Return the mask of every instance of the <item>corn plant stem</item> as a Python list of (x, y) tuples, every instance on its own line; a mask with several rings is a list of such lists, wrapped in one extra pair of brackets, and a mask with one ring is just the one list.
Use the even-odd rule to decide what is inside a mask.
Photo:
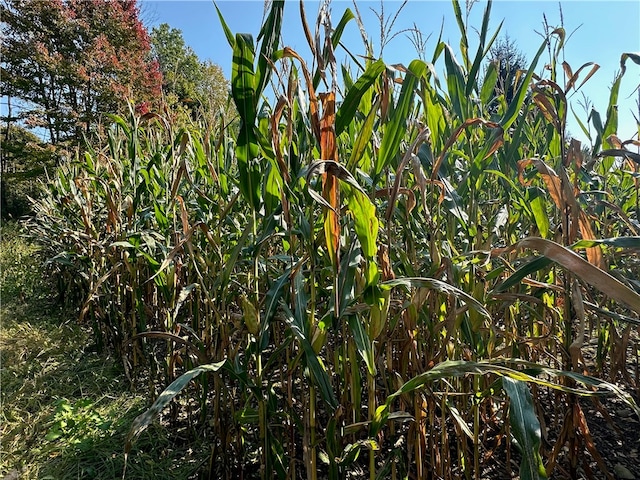
[[(510, 422), (504, 422), (505, 432), (505, 441), (506, 459), (505, 463), (506, 463), (509, 475), (511, 475), (511, 445)], [(508, 407), (506, 402), (503, 407), (503, 418), (508, 418)]]
[[(315, 415), (315, 389), (312, 383), (310, 383), (309, 390), (309, 407), (306, 412), (307, 418), (306, 425), (308, 425), (309, 435), (305, 435), (305, 439), (307, 454), (307, 476), (308, 480), (317, 480), (315, 440), (315, 430), (316, 426)], [(315, 277), (315, 256), (311, 254), (310, 259), (311, 268), (310, 277), (310, 292), (309, 325), (308, 329), (309, 333), (309, 338), (313, 339), (316, 326), (315, 323), (316, 296)], [(312, 242), (310, 251), (314, 252), (314, 242)]]
[[(133, 337), (137, 332), (136, 324), (137, 322), (136, 317), (136, 313), (138, 309), (138, 301), (136, 293), (139, 289), (138, 281), (138, 269), (136, 269), (132, 277), (131, 294), (132, 300), (132, 305), (136, 305), (136, 308), (132, 309), (131, 314), (131, 333)], [(133, 354), (133, 362), (134, 368), (138, 363), (138, 350), (133, 344), (132, 348)]]
[[(287, 479), (296, 479), (296, 430), (294, 420), (289, 416), (289, 443), (288, 447), (289, 453), (289, 468), (287, 474)], [(286, 348), (287, 382), (287, 400), (290, 413), (293, 411), (293, 388), (295, 380), (292, 367), (292, 356), (294, 358), (293, 343)], [(290, 267), (292, 272), (295, 262), (295, 253), (298, 248), (297, 236), (292, 233), (291, 221), (289, 217), (287, 224), (287, 237), (290, 243)], [(295, 290), (293, 282), (290, 283), (290, 297), (295, 299)], [(286, 199), (283, 193), (283, 204)]]
[(309, 410), (308, 403), (308, 397), (303, 395), (302, 403), (303, 413), (303, 459), (307, 480), (310, 480), (311, 474), (310, 462), (309, 439), (310, 433), (308, 410)]
[[(392, 342), (387, 340), (386, 345), (387, 350), (386, 355), (388, 360), (387, 364), (390, 377), (393, 375), (393, 355)], [(397, 472), (396, 463), (395, 459), (392, 459), (391, 470), (391, 479), (396, 480), (397, 476)], [(396, 435), (395, 427), (395, 423), (391, 421), (390, 426), (390, 438), (395, 440), (395, 433)], [(392, 405), (389, 410), (390, 414), (393, 410)]]
[[(355, 397), (360, 383), (357, 375), (358, 363), (353, 361), (356, 357), (356, 351), (354, 341), (349, 338), (348, 345), (348, 358), (352, 360), (349, 363), (351, 371), (350, 372), (350, 398), (352, 406), (352, 423), (358, 423), (361, 419), (361, 400)], [(355, 435), (354, 433), (352, 441), (355, 441)]]
[[(441, 410), (441, 419), (440, 419), (442, 427), (441, 430), (441, 448), (442, 450), (441, 475), (446, 478), (450, 478), (450, 453), (448, 449), (444, 447), (448, 445), (448, 438), (446, 424), (446, 418), (445, 414), (446, 404), (446, 399), (447, 393), (446, 391), (441, 399), (440, 412)], [(447, 386), (447, 391), (450, 389)]]
[[(469, 459), (468, 461), (467, 448), (467, 435), (456, 435), (455, 438), (457, 445), (457, 460), (462, 469), (462, 471), (466, 480), (471, 480), (471, 467)], [(457, 400), (453, 399), (459, 411), (460, 411), (464, 405), (464, 400), (461, 398)], [(464, 382), (460, 382), (461, 385), (455, 391), (461, 391), (466, 386)], [(473, 415), (473, 404), (470, 411)]]
[[(480, 443), (479, 439), (480, 429), (480, 411), (478, 397), (474, 396), (473, 412), (474, 416), (474, 438), (473, 442), (474, 454), (474, 479), (479, 480), (480, 476)], [(477, 375), (473, 377), (474, 389), (473, 387), (474, 394), (480, 391), (480, 376)]]
[[(266, 479), (271, 473), (271, 469), (269, 468), (270, 460), (266, 430), (267, 424), (267, 414), (265, 402), (263, 395), (262, 394), (258, 400), (259, 428), (260, 443), (262, 447), (262, 459), (260, 473), (261, 471), (261, 479)], [(261, 383), (262, 365), (261, 356), (258, 352), (256, 360), (258, 381)]]
[(348, 350), (349, 333), (346, 322), (341, 322), (341, 334), (342, 342), (340, 346), (337, 350), (337, 359), (336, 366), (339, 366), (341, 386), (344, 385), (342, 389), (341, 400), (340, 399), (341, 404), (346, 406), (345, 410), (350, 407), (349, 396), (350, 378)]
[(424, 453), (422, 450), (423, 429), (421, 425), (424, 421), (422, 417), (423, 408), (422, 401), (419, 394), (414, 394), (414, 401), (415, 423), (416, 426), (415, 431), (415, 440), (414, 442), (415, 446), (416, 468), (416, 479), (421, 480), (424, 478), (423, 467), (423, 462), (419, 460), (422, 459)]
[[(295, 426), (293, 421), (290, 417), (289, 434), (289, 467), (288, 478), (295, 479), (296, 477), (295, 432)], [(287, 377), (287, 398), (290, 411), (293, 411), (293, 387), (294, 379), (292, 370), (290, 367), (292, 363), (291, 354), (291, 350), (292, 346), (289, 346), (286, 351)]]
[(316, 412), (316, 393), (314, 385), (310, 385), (309, 392), (309, 409), (308, 413), (309, 419), (310, 436), (309, 437), (310, 441), (309, 452), (309, 462), (307, 475), (309, 480), (317, 480), (317, 471), (316, 448), (316, 418), (315, 420)]
[[(371, 421), (373, 420), (373, 414), (375, 411), (375, 377), (369, 373), (369, 370), (367, 374), (368, 392), (368, 420)], [(369, 476), (370, 480), (375, 480), (376, 476), (375, 448), (371, 448), (369, 458)]]
[[(425, 442), (426, 447), (430, 454), (432, 470), (436, 473), (440, 470), (440, 458), (438, 450), (435, 446), (436, 438), (436, 423), (435, 416), (434, 397), (427, 399), (426, 403), (429, 426), (428, 444)], [(426, 425), (425, 430), (426, 432)]]
[[(260, 443), (262, 448), (261, 477), (264, 480), (271, 474), (270, 461), (270, 456), (267, 432), (267, 411), (264, 396), (265, 393), (262, 389), (262, 359), (261, 352), (258, 347), (256, 350), (256, 369), (257, 381), (260, 387), (261, 394), (258, 400), (259, 430)], [(249, 278), (249, 291), (254, 294), (254, 305), (259, 306), (259, 269), (258, 262), (259, 254), (256, 252), (253, 259), (253, 273), (252, 278)], [(255, 209), (251, 215), (253, 239), (257, 239), (257, 221)], [(257, 336), (255, 340), (259, 346), (260, 339)], [(260, 324), (259, 313), (259, 309), (255, 309), (258, 311), (258, 324)]]

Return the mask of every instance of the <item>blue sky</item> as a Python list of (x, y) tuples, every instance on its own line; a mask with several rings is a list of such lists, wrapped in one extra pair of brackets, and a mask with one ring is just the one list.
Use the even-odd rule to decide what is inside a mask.
[[(584, 93), (604, 118), (609, 96), (609, 89), (620, 66), (621, 53), (640, 51), (640, 1), (574, 1), (562, 1), (562, 19), (569, 38), (565, 47), (564, 58), (575, 72), (585, 62), (596, 62), (601, 68), (570, 100), (576, 113), (585, 121), (587, 116), (580, 104)], [(223, 34), (212, 0), (141, 0), (142, 17), (148, 27), (165, 23), (182, 30), (185, 41), (202, 60), (209, 59), (223, 68), (227, 77), (230, 76), (232, 52)], [(498, 1), (493, 2), (490, 26), (491, 34), (504, 19), (500, 35), (508, 34), (530, 61), (543, 41), (538, 32), (543, 32), (543, 13), (551, 27), (561, 26), (560, 5), (557, 1)], [(460, 36), (450, 1), (410, 0), (397, 18), (393, 32), (417, 26), (425, 36), (431, 35), (426, 44), (426, 58), (431, 59), (441, 26), (444, 22), (443, 39), (458, 51)], [(251, 33), (256, 37), (259, 31), (264, 8), (263, 1), (235, 0), (221, 0), (218, 5), (230, 29), (235, 33)], [(637, 130), (631, 111), (638, 113), (636, 89), (640, 83), (640, 67), (627, 60), (627, 71), (623, 80), (618, 104), (620, 117), (619, 136), (624, 140), (630, 138)], [(298, 1), (286, 1), (282, 42), (307, 57), (310, 52), (301, 27)], [(418, 55), (407, 33), (399, 35), (384, 48), (383, 57), (388, 64), (402, 63), (407, 65)], [(368, 36), (373, 40), (376, 57), (380, 55), (379, 22), (373, 10), (380, 12), (380, 1), (357, 1)], [(473, 43), (477, 36), (474, 29), (479, 29), (486, 2), (480, 1), (472, 7), (468, 22), (470, 50), (475, 55)], [(350, 21), (343, 36), (344, 43), (356, 54), (365, 53), (357, 23)], [(352, 1), (334, 0), (331, 5), (331, 15), (335, 26), (347, 7), (354, 10)], [(319, 2), (306, 1), (305, 8), (308, 22), (313, 30)], [(393, 16), (402, 3), (397, 0), (384, 0), (384, 11), (387, 16)], [(587, 143), (587, 139), (569, 113), (569, 129), (572, 135)], [(539, 73), (548, 56), (544, 54), (537, 69)], [(442, 65), (436, 64), (437, 73), (442, 76)], [(338, 52), (338, 61), (346, 57), (342, 52)]]

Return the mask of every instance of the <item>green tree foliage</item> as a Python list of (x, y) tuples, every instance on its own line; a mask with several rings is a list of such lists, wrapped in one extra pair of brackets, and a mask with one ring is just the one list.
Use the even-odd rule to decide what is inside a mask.
[(148, 34), (139, 18), (139, 10), (135, 0), (114, 1), (110, 0), (53, 0), (45, 2), (37, 0), (4, 0), (0, 6), (4, 35), (1, 49), (3, 82), (0, 91), (1, 95), (14, 98), (21, 107), (20, 115), (4, 119), (9, 123), (22, 119), (28, 127), (45, 129), (52, 144), (80, 145), (83, 137), (92, 133), (103, 114), (121, 111), (128, 101), (140, 102), (156, 98), (160, 94), (161, 76), (157, 63), (149, 60), (150, 43)]
[(193, 114), (199, 113), (205, 116), (215, 115), (226, 103), (228, 96), (228, 83), (221, 68), (209, 61), (200, 61), (196, 53), (185, 42), (180, 29), (171, 28), (168, 24), (164, 23), (153, 28), (151, 33), (152, 57), (158, 64), (163, 77), (162, 85), (166, 100), (169, 105), (179, 105), (187, 109)]
[(200, 61), (194, 51), (185, 44), (182, 33), (179, 29), (171, 28), (168, 24), (164, 23), (152, 29), (151, 40), (153, 58), (157, 61), (163, 76), (162, 86), (165, 94), (175, 94), (181, 102), (189, 102), (196, 92), (196, 85), (202, 80), (202, 73)]
[(2, 154), (0, 158), (0, 170), (1, 184), (0, 191), (1, 201), (0, 212), (3, 218), (15, 218), (28, 214), (30, 210), (27, 197), (37, 197), (39, 189), (37, 179), (44, 174), (48, 168), (53, 168), (55, 163), (56, 155), (54, 147), (43, 142), (30, 131), (18, 125), (5, 123), (0, 126), (2, 145)]
[(227, 116), (231, 113), (232, 107), (229, 101), (229, 81), (225, 78), (224, 73), (219, 65), (215, 64), (208, 60), (201, 62), (202, 78), (196, 89), (196, 97), (203, 119), (210, 121), (218, 115), (223, 114)]

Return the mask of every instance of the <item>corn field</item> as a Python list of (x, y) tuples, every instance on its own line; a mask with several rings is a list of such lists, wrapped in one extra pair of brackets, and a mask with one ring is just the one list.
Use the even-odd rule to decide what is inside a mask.
[[(102, 145), (58, 169), (28, 228), (47, 249), (63, 302), (78, 306), (79, 320), (92, 327), (98, 347), (117, 353), (133, 386), (148, 389), (152, 406), (133, 423), (125, 451), (135, 456), (135, 438), (159, 417), (210, 439), (208, 478), (349, 478), (434, 479), (579, 477), (585, 473), (612, 477), (592, 440), (580, 398), (614, 394), (640, 415), (633, 397), (640, 395), (640, 304), (637, 251), (640, 247), (640, 142), (617, 138), (617, 97), (627, 69), (640, 65), (638, 54), (623, 53), (606, 112), (578, 121), (593, 143), (588, 147), (567, 136), (568, 98), (599, 69), (594, 63), (574, 67), (560, 60), (566, 32), (550, 29), (527, 70), (514, 74), (512, 100), (497, 86), (499, 67), (486, 57), (499, 32), (488, 32), (491, 2), (487, 2), (476, 52), (469, 51), (469, 36), (458, 1), (452, 7), (460, 28), (460, 53), (439, 39), (430, 61), (416, 59), (406, 66), (353, 56), (353, 64), (341, 66), (334, 60), (344, 28), (358, 17), (348, 8), (334, 26), (322, 11), (310, 28), (302, 2), (299, 7), (310, 53), (282, 46), (283, 1), (272, 2), (259, 36), (231, 32), (218, 11), (233, 57), (231, 96), (238, 115), (177, 124), (167, 111), (115, 117)], [(496, 456), (507, 459), (503, 472), (494, 472)]]

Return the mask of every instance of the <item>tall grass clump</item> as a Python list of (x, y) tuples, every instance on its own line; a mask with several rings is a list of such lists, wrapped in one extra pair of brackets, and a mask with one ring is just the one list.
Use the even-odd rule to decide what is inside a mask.
[[(98, 344), (120, 352), (133, 382), (149, 378), (153, 396), (171, 382), (151, 407), (134, 421), (125, 451), (184, 388), (182, 411), (172, 402), (171, 421), (188, 421), (211, 439), (209, 477), (314, 478), (479, 478), (497, 455), (518, 456), (520, 478), (544, 478), (560, 468), (574, 479), (593, 462), (608, 472), (590, 434), (578, 397), (613, 392), (640, 413), (630, 394), (614, 385), (621, 375), (632, 391), (639, 384), (623, 363), (640, 308), (634, 260), (627, 255), (640, 245), (635, 235), (637, 220), (637, 142), (617, 139), (616, 102), (628, 61), (640, 63), (637, 55), (623, 54), (604, 122), (594, 110), (589, 118), (596, 133), (589, 150), (567, 136), (568, 94), (588, 80), (598, 67), (588, 63), (576, 69), (559, 60), (566, 36), (562, 28), (549, 31), (527, 70), (515, 74), (511, 101), (496, 87), (498, 67), (485, 59), (499, 32), (488, 32), (491, 2), (487, 3), (475, 54), (469, 51), (468, 32), (458, 2), (452, 2), (461, 33), (460, 54), (439, 38), (431, 61), (416, 59), (407, 66), (392, 66), (371, 57), (338, 71), (334, 55), (344, 30), (357, 16), (348, 8), (334, 27), (323, 4), (312, 36), (302, 3), (300, 14), (311, 55), (282, 46), (283, 2), (273, 1), (258, 38), (231, 31), (218, 13), (233, 54), (231, 92), (238, 116), (230, 125), (221, 120), (215, 128), (173, 124), (160, 113), (114, 119), (104, 147), (61, 169), (38, 208), (32, 231), (47, 245), (64, 290), (81, 295), (80, 319), (92, 323)], [(586, 363), (582, 354), (589, 336), (598, 335), (596, 366)], [(441, 80), (434, 65), (445, 70)]]

